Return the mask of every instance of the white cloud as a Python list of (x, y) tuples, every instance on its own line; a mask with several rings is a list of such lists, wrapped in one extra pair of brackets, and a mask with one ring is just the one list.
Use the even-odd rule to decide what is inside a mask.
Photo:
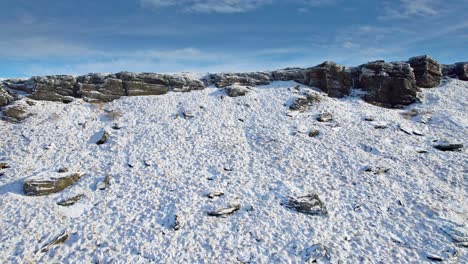
[(438, 16), (446, 10), (449, 5), (447, 1), (435, 0), (403, 0), (395, 1), (394, 0), (390, 1), (384, 2), (384, 14), (379, 18), (384, 19), (401, 19), (423, 17), (431, 17)]
[(170, 6), (174, 6), (179, 7), (183, 11), (188, 12), (211, 13), (238, 13), (247, 12), (268, 4), (272, 3), (272, 0), (140, 0), (143, 6), (150, 6), (156, 8), (160, 8)]

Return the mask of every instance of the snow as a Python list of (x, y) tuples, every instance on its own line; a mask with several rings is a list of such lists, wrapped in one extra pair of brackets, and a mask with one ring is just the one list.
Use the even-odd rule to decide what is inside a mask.
[[(38, 101), (31, 107), (21, 101), (34, 115), (22, 123), (14, 124), (0, 121), (0, 161), (7, 161), (10, 166), (0, 178), (0, 263), (32, 262), (177, 263), (249, 262), (254, 263), (299, 263), (319, 257), (318, 262), (373, 263), (400, 263), (429, 261), (428, 257), (440, 257), (452, 263), (468, 263), (467, 249), (456, 245), (446, 230), (466, 230), (468, 215), (466, 170), (467, 152), (442, 152), (433, 148), (435, 140), (466, 144), (468, 136), (467, 97), (468, 82), (449, 80), (438, 88), (424, 90), (424, 102), (399, 110), (382, 108), (368, 104), (355, 96), (342, 99), (324, 97), (306, 112), (290, 114), (285, 103), (300, 95), (295, 82), (276, 82), (271, 85), (258, 87), (243, 97), (230, 98), (214, 87), (188, 93), (169, 93), (162, 96), (128, 97), (105, 104), (89, 104), (79, 100), (69, 104)], [(87, 174), (73, 186), (57, 194), (41, 197), (27, 197), (22, 192), (23, 180), (46, 171), (52, 172), (66, 166), (70, 173), (80, 171)], [(280, 203), (289, 197), (299, 197), (316, 193), (327, 208), (328, 216), (310, 216), (290, 210)], [(58, 245), (43, 253), (39, 250), (66, 230), (71, 236), (63, 245)], [(240, 204), (240, 210), (224, 217), (210, 217), (208, 212), (231, 207)], [(86, 195), (77, 204), (63, 208), (55, 203), (80, 194)], [(109, 141), (97, 146), (91, 137), (104, 130), (110, 132)], [(321, 123), (315, 120), (323, 112), (333, 113), (333, 121)], [(95, 187), (110, 174), (113, 179), (105, 191)], [(411, 118), (404, 114), (413, 109), (424, 115), (425, 123), (420, 120), (421, 115)], [(391, 169), (385, 173), (371, 173), (364, 171), (369, 167)], [(399, 128), (421, 132), (423, 136), (409, 135)], [(208, 199), (207, 193), (223, 192), (224, 196)], [(315, 138), (307, 135), (313, 128), (321, 131)], [(179, 221), (180, 229), (173, 230), (174, 219)], [(374, 124), (385, 124), (388, 128), (376, 129)], [(181, 111), (191, 113), (194, 117), (180, 115)], [(371, 116), (376, 122), (364, 121)], [(310, 89), (301, 85), (302, 92)], [(112, 129), (116, 123), (120, 130)], [(428, 153), (418, 153), (422, 148)]]

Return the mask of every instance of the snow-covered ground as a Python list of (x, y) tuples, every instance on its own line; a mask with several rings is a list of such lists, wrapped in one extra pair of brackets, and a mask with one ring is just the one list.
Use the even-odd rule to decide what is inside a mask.
[[(401, 110), (382, 108), (365, 103), (357, 97), (334, 99), (325, 96), (304, 113), (290, 112), (285, 104), (299, 95), (295, 83), (281, 82), (259, 87), (245, 96), (233, 98), (225, 96), (223, 91), (213, 88), (187, 93), (171, 93), (161, 96), (129, 97), (106, 104), (89, 104), (79, 100), (69, 104), (37, 101), (33, 107), (20, 100), (33, 115), (22, 123), (14, 124), (0, 121), (0, 162), (7, 161), (10, 166), (0, 178), (0, 263), (148, 263), (300, 263), (311, 260), (318, 243), (325, 247), (328, 255), (320, 258), (319, 262), (344, 263), (418, 263), (439, 257), (451, 263), (468, 263), (467, 248), (456, 244), (450, 235), (457, 228), (460, 236), (467, 235), (468, 213), (467, 193), (468, 167), (466, 149), (459, 152), (445, 152), (434, 149), (435, 139), (465, 144), (468, 137), (468, 82), (450, 80), (437, 88), (424, 90), (424, 102)], [(24, 196), (22, 189), (23, 180), (43, 172), (54, 172), (63, 167), (86, 173), (75, 185), (57, 194), (39, 197)], [(311, 216), (293, 211), (282, 205), (286, 198), (317, 193), (329, 212), (327, 216)], [(240, 210), (224, 218), (208, 216), (207, 212), (240, 204)], [(40, 251), (50, 240), (66, 231), (70, 234), (69, 240), (44, 252)], [(76, 204), (68, 207), (56, 205), (63, 200), (80, 194), (86, 196)], [(110, 133), (108, 143), (96, 145), (96, 137), (103, 129)], [(332, 112), (334, 120), (325, 124), (315, 120), (322, 112)], [(96, 186), (111, 175), (111, 184), (103, 191)], [(421, 114), (411, 119), (402, 114), (416, 108)], [(223, 196), (209, 199), (207, 193), (224, 192)], [(313, 128), (321, 131), (315, 138), (307, 135)], [(406, 134), (400, 127), (410, 131), (417, 131), (424, 136)], [(176, 215), (180, 228), (172, 229)], [(378, 173), (379, 166), (390, 171)], [(365, 121), (365, 117), (373, 117), (376, 121)], [(111, 129), (116, 122), (121, 129)]]

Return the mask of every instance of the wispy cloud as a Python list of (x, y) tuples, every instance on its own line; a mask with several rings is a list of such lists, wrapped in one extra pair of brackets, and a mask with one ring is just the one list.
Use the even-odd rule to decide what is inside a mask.
[(464, 0), (459, 0), (455, 1), (451, 0), (400, 0), (396, 1), (392, 0), (383, 2), (383, 14), (379, 17), (381, 20), (398, 19), (425, 18), (436, 17), (440, 16), (445, 15), (451, 11), (455, 7), (465, 2), (465, 4), (468, 4), (468, 1)]
[(162, 8), (170, 6), (175, 6), (186, 12), (214, 13), (238, 13), (247, 12), (258, 8), (265, 5), (272, 3), (272, 0), (140, 0), (143, 6), (150, 6), (156, 8)]

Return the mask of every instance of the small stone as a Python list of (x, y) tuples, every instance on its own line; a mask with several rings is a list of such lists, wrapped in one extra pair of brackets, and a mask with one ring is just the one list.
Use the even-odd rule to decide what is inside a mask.
[(234, 205), (234, 206), (227, 208), (220, 209), (208, 212), (209, 217), (210, 216), (219, 217), (224, 217), (228, 215), (232, 214), (237, 211), (240, 210), (240, 205)]
[(104, 131), (102, 132), (100, 133), (102, 133), (99, 140), (95, 143), (98, 145), (101, 145), (105, 143), (106, 143), (106, 140), (107, 142), (109, 136), (110, 136), (108, 132)]
[(309, 195), (298, 197), (297, 198), (289, 197), (288, 201), (280, 204), (287, 208), (298, 212), (310, 215), (315, 215), (324, 216), (328, 214), (327, 210), (324, 204), (319, 198), (317, 194), (309, 194)]
[(33, 106), (37, 104), (35, 102), (30, 100), (26, 100), (26, 102), (29, 106)]
[(52, 240), (43, 247), (42, 248), (40, 251), (43, 253), (44, 253), (50, 250), (53, 246), (57, 245), (62, 244), (67, 240), (69, 239), (69, 235), (68, 231), (65, 231), (65, 232), (59, 235)]
[(321, 114), (320, 115), (317, 119), (317, 121), (322, 122), (328, 122), (332, 121), (333, 117), (332, 113), (326, 112)]
[(214, 199), (215, 197), (219, 197), (224, 195), (224, 193), (222, 192), (214, 192), (207, 194), (207, 197), (211, 199)]
[(366, 116), (365, 118), (364, 116), (364, 121), (366, 121), (371, 122), (375, 120), (375, 118), (371, 116)]
[(116, 130), (120, 130), (122, 127), (120, 125), (116, 124), (115, 123), (112, 127), (112, 129)]
[(301, 256), (305, 263), (313, 263), (317, 262), (321, 258), (325, 257), (329, 258), (328, 255), (327, 249), (321, 244), (315, 244), (310, 247), (306, 248), (301, 252)]
[(57, 203), (58, 205), (63, 206), (69, 206), (73, 205), (79, 201), (85, 196), (84, 194), (80, 194), (80, 195), (75, 196), (68, 199), (63, 200)]
[(425, 135), (421, 132), (417, 130), (413, 130), (413, 134), (419, 136), (423, 136)]
[(58, 169), (59, 174), (60, 173), (64, 173), (69, 171), (69, 169), (65, 167)]
[(102, 190), (104, 190), (110, 186), (111, 180), (111, 176), (109, 175), (107, 176), (106, 176), (103, 182), (99, 182), (97, 185), (97, 189)]
[(444, 259), (440, 256), (438, 256), (433, 254), (429, 254), (425, 257), (428, 257), (426, 258), (432, 261), (438, 261), (442, 262)]
[(0, 162), (0, 169), (4, 169), (9, 168), (9, 164), (4, 162)]
[(387, 173), (390, 169), (383, 167), (368, 167), (364, 170), (367, 172), (370, 172), (376, 174), (374, 175), (379, 175)]
[(175, 215), (174, 217), (173, 226), (172, 224), (172, 229), (176, 231), (180, 229), (180, 223), (178, 219), (178, 215)]
[(461, 150), (464, 146), (463, 144), (443, 142), (433, 146), (435, 148), (442, 151), (461, 151)]
[(411, 129), (408, 127), (403, 125), (399, 125), (399, 129), (405, 133), (409, 135), (412, 135), (413, 132), (412, 129)]
[(375, 129), (384, 129), (388, 128), (388, 124), (384, 122), (372, 122), (372, 126), (373, 125)]
[(226, 88), (226, 92), (229, 97), (235, 97), (244, 96), (252, 90), (248, 87), (242, 86), (235, 84), (232, 85)]
[(183, 118), (188, 119), (194, 118), (196, 116), (191, 112), (186, 110), (182, 112), (182, 114)]
[(314, 137), (318, 136), (320, 132), (318, 131), (320, 130), (314, 129), (311, 131), (310, 131), (308, 135), (310, 136), (308, 137)]

